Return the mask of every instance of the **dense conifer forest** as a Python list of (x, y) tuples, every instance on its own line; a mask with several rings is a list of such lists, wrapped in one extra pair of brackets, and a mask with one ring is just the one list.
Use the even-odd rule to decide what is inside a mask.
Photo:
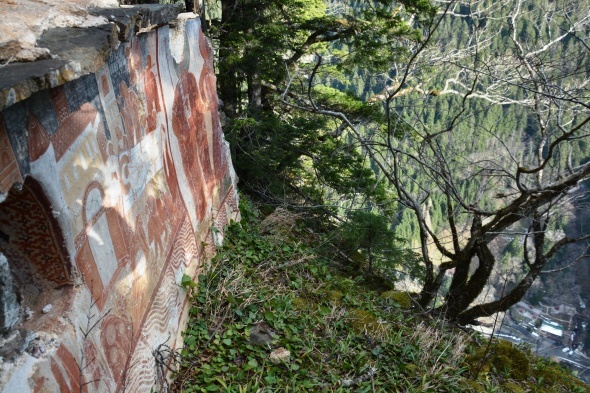
[[(584, 232), (564, 232), (575, 208), (583, 202), (583, 182), (589, 174), (587, 141), (588, 103), (588, 4), (576, 1), (560, 2), (517, 1), (435, 2), (420, 1), (332, 2), (312, 1), (278, 2), (228, 1), (208, 5), (209, 32), (218, 49), (219, 91), (228, 120), (226, 128), (243, 190), (262, 202), (304, 212), (322, 230), (334, 232), (344, 247), (362, 254), (369, 273), (378, 270), (392, 280), (407, 275), (420, 282), (419, 305), (464, 324), (506, 309), (518, 301), (559, 252), (586, 237)], [(381, 219), (388, 229), (366, 247), (348, 244), (342, 234), (375, 224)], [(479, 295), (502, 274), (502, 267), (512, 270), (501, 295), (482, 300)]]

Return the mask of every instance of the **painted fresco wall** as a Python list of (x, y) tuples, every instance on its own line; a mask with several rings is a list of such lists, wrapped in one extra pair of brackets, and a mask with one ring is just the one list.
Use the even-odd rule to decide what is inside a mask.
[(35, 95), (2, 111), (0, 120), (0, 252), (9, 260), (18, 294), (21, 320), (10, 332), (21, 336), (25, 352), (19, 357), (5, 358), (0, 391), (37, 392), (123, 391), (148, 393), (158, 377), (152, 352), (162, 343), (174, 349), (180, 344), (179, 329), (187, 318), (187, 294), (179, 285), (183, 273), (195, 277), (204, 259), (212, 255), (228, 220), (238, 218), (235, 178), (219, 122), (211, 49), (201, 31), (199, 19), (180, 19), (174, 29), (165, 26), (137, 36), (117, 49), (98, 72)]

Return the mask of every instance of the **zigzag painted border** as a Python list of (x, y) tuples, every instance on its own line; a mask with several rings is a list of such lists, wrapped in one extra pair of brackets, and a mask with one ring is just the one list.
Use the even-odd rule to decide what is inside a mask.
[[(181, 289), (177, 284), (176, 274), (180, 273), (182, 264), (187, 265), (197, 254), (197, 244), (187, 216), (176, 232), (167, 258), (157, 285), (157, 289), (153, 294), (148, 306), (148, 310), (140, 323), (139, 336), (154, 346), (165, 341), (170, 331), (176, 331), (179, 323), (183, 301), (182, 297), (186, 297), (186, 293), (181, 293)], [(128, 360), (126, 369), (132, 365), (132, 359), (137, 358), (141, 359), (143, 356), (152, 357), (150, 348), (149, 353), (138, 354), (138, 347), (139, 341), (133, 343), (132, 354)], [(141, 377), (131, 367), (126, 384), (137, 384), (141, 382), (135, 380)], [(120, 381), (117, 391), (121, 389), (124, 381)]]
[[(190, 262), (196, 257), (201, 261), (203, 256), (192, 231), (188, 217), (185, 216), (184, 220), (176, 232), (172, 245), (156, 290), (149, 304), (149, 311), (145, 314), (140, 327), (140, 338), (134, 345), (127, 366), (129, 370), (126, 380), (120, 382), (117, 390), (121, 390), (124, 384), (127, 391), (150, 391), (156, 379), (155, 363), (147, 361), (153, 357), (152, 351), (161, 343), (170, 342), (169, 346), (175, 349), (176, 345), (175, 339), (178, 326), (182, 321), (189, 304), (188, 296), (178, 285), (179, 278), (175, 277), (183, 271), (182, 267), (188, 267)], [(227, 223), (229, 215), (235, 216), (239, 214), (235, 192), (232, 186), (225, 195), (219, 208), (223, 214), (218, 215), (215, 223), (221, 231)]]

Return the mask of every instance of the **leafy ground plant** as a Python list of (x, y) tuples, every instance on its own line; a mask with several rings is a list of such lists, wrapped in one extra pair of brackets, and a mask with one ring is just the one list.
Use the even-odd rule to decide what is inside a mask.
[[(193, 304), (190, 313), (191, 319), (184, 335), (185, 345), (171, 391), (180, 392), (483, 392), (506, 391), (589, 391), (568, 373), (547, 362), (541, 363), (525, 352), (518, 352), (532, 364), (527, 375), (512, 375), (511, 368), (498, 365), (497, 359), (505, 355), (501, 347), (482, 361), (479, 339), (440, 320), (433, 320), (412, 308), (408, 294), (382, 293), (369, 289), (363, 276), (352, 277), (337, 269), (332, 256), (325, 254), (322, 237), (305, 230), (298, 217), (280, 209), (260, 223), (258, 211), (249, 204), (242, 206), (242, 222), (233, 224), (227, 229), (224, 247), (200, 275), (197, 284), (185, 280), (183, 286), (190, 291)], [(474, 378), (473, 365), (483, 361), (482, 371)], [(556, 390), (547, 390), (551, 379)]]

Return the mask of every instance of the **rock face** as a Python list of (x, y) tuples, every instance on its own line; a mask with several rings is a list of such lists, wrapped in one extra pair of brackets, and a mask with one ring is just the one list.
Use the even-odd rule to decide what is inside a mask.
[[(193, 14), (178, 14), (177, 9), (142, 8), (92, 11), (95, 16), (117, 22), (86, 29), (46, 29), (39, 39), (52, 54), (64, 33), (67, 42), (58, 58), (0, 68), (1, 88), (15, 91), (15, 86), (29, 86), (28, 93), (2, 103), (0, 118), (0, 284), (1, 328), (8, 331), (0, 342), (0, 391), (9, 392), (149, 392), (168, 365), (155, 365), (153, 352), (160, 348), (177, 348), (182, 342), (179, 332), (185, 324), (189, 307), (186, 291), (179, 286), (183, 273), (195, 278), (203, 261), (212, 256), (223, 235), (223, 227), (232, 219), (239, 219), (235, 177), (220, 125), (211, 49)], [(73, 68), (71, 75), (52, 80), (51, 75), (62, 73), (66, 66)], [(35, 80), (27, 67), (35, 68)]]
[(14, 289), (13, 280), (7, 260), (4, 255), (0, 254), (0, 333), (8, 332), (19, 320), (20, 309), (15, 291)]
[(278, 364), (291, 362), (290, 361), (291, 355), (290, 351), (287, 350), (283, 347), (279, 347), (271, 352), (269, 356), (269, 360), (274, 364)]
[(36, 43), (45, 30), (54, 28), (73, 27), (85, 28), (107, 24), (106, 19), (96, 17), (88, 12), (89, 3), (102, 7), (118, 7), (117, 0), (96, 0), (92, 2), (85, 0), (3, 0), (0, 4), (0, 13), (3, 17), (0, 26), (0, 62), (15, 61), (13, 62), (31, 61), (48, 58), (51, 54), (50, 50)]
[[(33, 93), (66, 83), (89, 73), (93, 73), (103, 66), (109, 52), (123, 42), (127, 42), (138, 33), (142, 33), (166, 24), (175, 19), (182, 9), (181, 5), (152, 5), (130, 6), (119, 8), (115, 0), (67, 0), (7, 0), (0, 2), (0, 13), (3, 17), (0, 23), (0, 110), (28, 97)], [(111, 6), (108, 8), (90, 7), (94, 5)]]

